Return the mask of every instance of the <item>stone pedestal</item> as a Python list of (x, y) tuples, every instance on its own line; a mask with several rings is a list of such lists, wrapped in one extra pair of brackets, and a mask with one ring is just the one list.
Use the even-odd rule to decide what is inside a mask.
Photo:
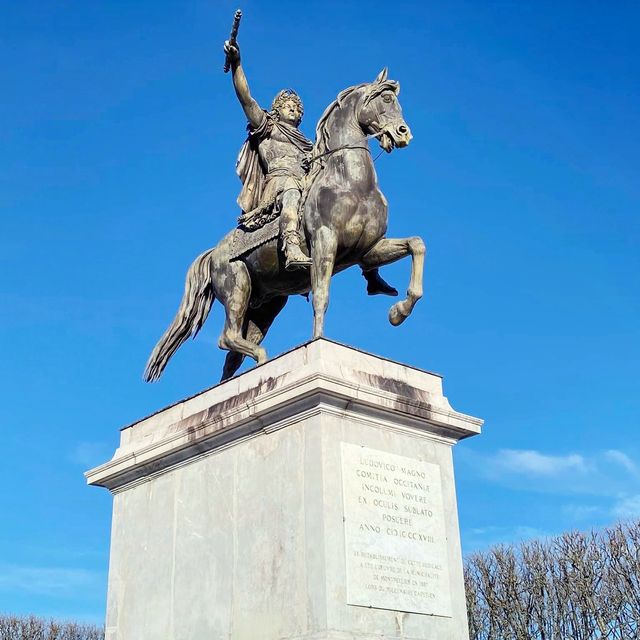
[(462, 640), (468, 638), (451, 445), (480, 431), (481, 420), (455, 412), (443, 395), (441, 377), (325, 340), (316, 340), (123, 429), (120, 444), (112, 460), (86, 473), (90, 484), (107, 487), (114, 495), (106, 632), (106, 640), (345, 640), (349, 639)]

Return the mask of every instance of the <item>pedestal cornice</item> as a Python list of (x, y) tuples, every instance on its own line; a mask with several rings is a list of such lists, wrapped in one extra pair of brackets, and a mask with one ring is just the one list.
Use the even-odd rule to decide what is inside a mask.
[(323, 339), (310, 342), (241, 375), (160, 411), (123, 429), (120, 445), (112, 460), (86, 472), (88, 484), (103, 486), (114, 492), (154, 477), (193, 459), (226, 448), (262, 433), (273, 431), (317, 413), (332, 413), (406, 433), (418, 437), (442, 440), (452, 443), (479, 433), (483, 420), (454, 411), (442, 391), (442, 379), (438, 375), (403, 365)]

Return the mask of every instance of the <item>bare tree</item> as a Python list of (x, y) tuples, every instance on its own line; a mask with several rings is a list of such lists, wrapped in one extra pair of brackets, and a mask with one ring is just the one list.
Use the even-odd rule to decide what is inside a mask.
[(629, 640), (640, 637), (640, 522), (616, 525), (599, 533), (570, 532), (544, 541), (534, 541), (515, 546), (497, 546), (484, 553), (472, 555), (465, 561), (465, 581), (471, 640)]
[(52, 620), (47, 620), (33, 616), (22, 617), (11, 615), (0, 615), (0, 640), (104, 640), (104, 631), (101, 627), (73, 622), (59, 622)]

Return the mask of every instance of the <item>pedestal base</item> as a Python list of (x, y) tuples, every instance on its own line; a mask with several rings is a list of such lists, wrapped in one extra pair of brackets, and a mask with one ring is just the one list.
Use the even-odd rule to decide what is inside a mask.
[(468, 637), (451, 447), (457, 440), (479, 433), (481, 421), (453, 411), (442, 393), (441, 377), (319, 339), (125, 428), (113, 460), (87, 473), (88, 483), (108, 487), (114, 494), (114, 503), (106, 628), (106, 640), (316, 640), (377, 639), (464, 640)]

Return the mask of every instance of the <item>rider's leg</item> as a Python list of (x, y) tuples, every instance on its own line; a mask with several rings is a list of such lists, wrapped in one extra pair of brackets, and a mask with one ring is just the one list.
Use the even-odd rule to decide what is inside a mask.
[(368, 295), (377, 295), (379, 294), (393, 296), (397, 296), (399, 291), (390, 285), (380, 276), (378, 268), (366, 270), (363, 267), (362, 272), (363, 276), (367, 282), (367, 291)]
[(280, 225), (281, 235), (283, 242), (286, 261), (285, 267), (287, 270), (299, 267), (305, 267), (311, 265), (311, 259), (303, 253), (300, 247), (301, 240), (298, 228), (298, 212), (301, 195), (300, 191), (294, 188), (290, 188), (282, 193), (281, 202), (282, 208), (280, 216)]

